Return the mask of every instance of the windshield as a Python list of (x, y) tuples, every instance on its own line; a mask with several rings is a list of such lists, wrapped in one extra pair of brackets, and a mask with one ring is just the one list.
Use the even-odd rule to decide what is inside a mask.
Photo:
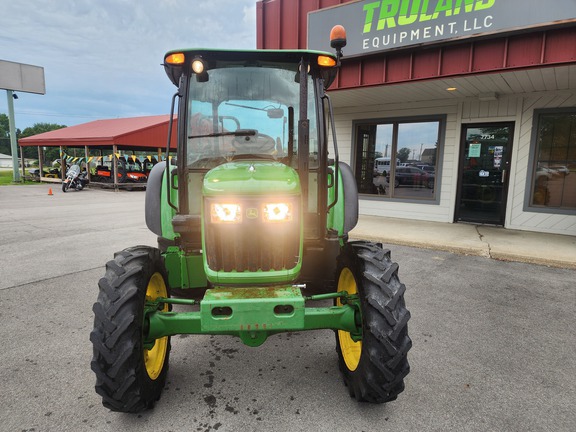
[[(269, 158), (295, 166), (297, 159), (300, 86), (297, 77), (298, 64), (269, 64), (254, 66), (237, 65), (207, 71), (207, 80), (198, 81), (195, 76), (191, 77), (187, 127), (187, 163), (189, 168), (200, 169), (209, 169), (225, 162), (240, 158)], [(308, 117), (310, 121), (310, 167), (317, 166), (316, 112), (315, 111), (312, 80), (309, 76), (308, 91)]]
[(127, 171), (136, 172), (142, 172), (142, 167), (141, 163), (137, 158), (133, 157), (128, 157), (126, 161), (126, 169)]
[(79, 165), (75, 164), (69, 168), (67, 175), (77, 175), (80, 173), (80, 169)]

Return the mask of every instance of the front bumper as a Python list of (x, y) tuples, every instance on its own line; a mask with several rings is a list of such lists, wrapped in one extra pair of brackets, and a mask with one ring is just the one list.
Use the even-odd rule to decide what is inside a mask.
[[(344, 292), (307, 297), (303, 296), (299, 287), (295, 286), (274, 287), (227, 288), (221, 287), (207, 290), (203, 300), (169, 299), (160, 298), (153, 302), (147, 303), (145, 318), (145, 345), (153, 344), (155, 339), (178, 334), (222, 334), (238, 336), (247, 346), (260, 346), (270, 335), (283, 332), (322, 329), (345, 330), (356, 338), (361, 338), (361, 319), (359, 303), (356, 296), (350, 296)], [(187, 305), (200, 305), (199, 310), (190, 312), (160, 312), (165, 303)], [(306, 302), (332, 299), (339, 298), (343, 306), (307, 307)]]

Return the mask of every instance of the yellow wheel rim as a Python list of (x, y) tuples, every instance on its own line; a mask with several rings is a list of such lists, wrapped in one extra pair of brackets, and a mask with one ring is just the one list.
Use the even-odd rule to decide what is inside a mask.
[[(149, 377), (153, 380), (156, 380), (159, 376), (163, 368), (168, 346), (168, 336), (156, 340), (154, 345), (151, 350), (145, 349), (143, 351), (145, 367)], [(159, 272), (153, 274), (148, 283), (146, 294), (147, 300), (153, 300), (159, 297), (168, 297), (166, 285), (162, 276)], [(168, 311), (168, 306), (166, 303), (162, 311)]]
[[(362, 346), (362, 342), (360, 341), (356, 342), (351, 338), (350, 333), (342, 330), (338, 330), (338, 339), (340, 348), (345, 364), (350, 371), (355, 371), (360, 361)], [(348, 268), (344, 268), (340, 274), (338, 282), (338, 292), (346, 291), (349, 294), (357, 294), (357, 288), (356, 281), (352, 273)], [(338, 298), (337, 303), (338, 307), (342, 305)]]

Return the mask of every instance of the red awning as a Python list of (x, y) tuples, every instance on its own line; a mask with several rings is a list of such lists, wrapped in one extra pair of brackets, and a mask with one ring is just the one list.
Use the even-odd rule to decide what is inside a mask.
[[(92, 147), (99, 146), (112, 146), (138, 148), (165, 148), (167, 141), (169, 121), (169, 115), (152, 116), (114, 119), (99, 120), (56, 130), (20, 139), (18, 143), (22, 146), (55, 146), (78, 147), (88, 146)], [(171, 148), (176, 148), (177, 138), (177, 122), (175, 118), (172, 131)]]

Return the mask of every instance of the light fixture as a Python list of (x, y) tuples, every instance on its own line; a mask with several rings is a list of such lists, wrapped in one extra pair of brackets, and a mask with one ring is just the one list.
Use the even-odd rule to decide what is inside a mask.
[(165, 58), (165, 63), (175, 65), (181, 65), (185, 62), (185, 57), (184, 53), (172, 53)]
[(196, 57), (192, 62), (191, 67), (193, 72), (195, 73), (197, 82), (207, 82), (209, 78), (208, 75), (207, 70), (207, 66), (201, 57)]
[(242, 222), (242, 210), (240, 204), (232, 203), (212, 203), (211, 206), (211, 223), (238, 223)]
[(293, 207), (291, 203), (287, 202), (276, 202), (274, 203), (267, 203), (263, 204), (263, 218), (265, 222), (288, 222), (292, 221), (293, 217)]
[(192, 65), (192, 70), (197, 74), (202, 74), (204, 71), (204, 62), (199, 58), (197, 58), (193, 60)]
[(446, 88), (446, 90), (452, 92), (452, 91), (456, 91), (458, 89), (455, 87), (450, 87)]

